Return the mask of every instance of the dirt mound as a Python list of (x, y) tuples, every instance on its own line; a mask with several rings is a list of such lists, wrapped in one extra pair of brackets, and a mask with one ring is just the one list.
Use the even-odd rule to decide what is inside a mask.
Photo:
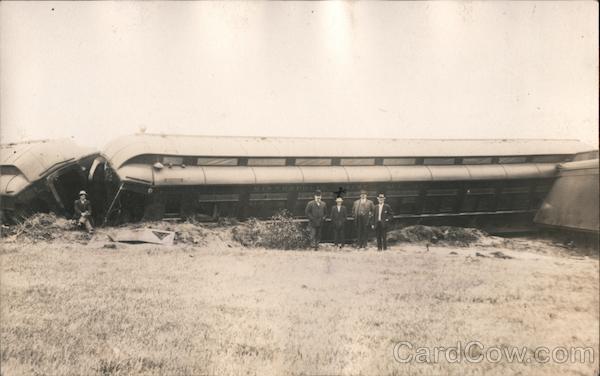
[(261, 221), (254, 218), (233, 228), (232, 231), (233, 239), (237, 241), (244, 246), (249, 247), (259, 247), (288, 250), (293, 249), (302, 249), (307, 247), (309, 242), (309, 237), (307, 233), (306, 226), (294, 220), (292, 216), (285, 210), (271, 217), (269, 221)]
[(392, 242), (408, 242), (412, 243), (425, 242), (434, 244), (438, 243), (459, 246), (467, 246), (472, 243), (474, 243), (487, 236), (485, 232), (477, 229), (447, 226), (433, 226), (416, 225), (406, 227), (401, 229), (393, 230), (388, 233), (388, 241)]

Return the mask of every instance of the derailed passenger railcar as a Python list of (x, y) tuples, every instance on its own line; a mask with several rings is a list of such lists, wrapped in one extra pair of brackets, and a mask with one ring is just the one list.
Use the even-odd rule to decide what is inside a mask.
[(368, 189), (370, 198), (380, 191), (384, 191), (398, 221), (426, 223), (450, 223), (460, 225), (513, 224), (531, 224), (533, 215), (544, 199), (556, 177), (556, 164), (571, 160), (574, 154), (589, 150), (585, 145), (573, 140), (435, 140), (300, 138), (268, 138), (185, 136), (139, 134), (116, 139), (104, 149), (100, 176), (111, 176), (110, 181), (99, 184), (107, 196), (104, 216), (109, 220), (132, 220), (195, 216), (210, 219), (221, 217), (268, 217), (281, 209), (286, 209), (299, 218), (303, 217), (305, 205), (317, 188), (322, 189), (325, 202), (332, 206), (337, 193), (342, 193), (349, 208), (361, 189)]
[(572, 162), (565, 163), (558, 166), (558, 177), (535, 217), (535, 222), (541, 225), (573, 231), (596, 233), (600, 232), (599, 213), (599, 160), (596, 152), (595, 159), (586, 160), (577, 158)]
[[(2, 222), (10, 221), (16, 217), (25, 216), (35, 212), (44, 212), (53, 211), (70, 217), (73, 212), (73, 202), (77, 198), (79, 190), (86, 188), (89, 169), (93, 161), (99, 155), (96, 150), (79, 146), (69, 139), (45, 140), (14, 143), (0, 145), (0, 205), (2, 212)], [(103, 206), (98, 202), (99, 207)]]

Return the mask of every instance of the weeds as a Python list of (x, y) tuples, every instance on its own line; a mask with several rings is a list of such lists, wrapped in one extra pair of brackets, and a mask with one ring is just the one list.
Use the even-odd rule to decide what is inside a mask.
[(440, 243), (457, 246), (467, 246), (472, 243), (476, 242), (486, 236), (486, 233), (478, 229), (447, 226), (441, 226), (437, 227), (420, 225), (416, 225), (390, 231), (388, 235), (388, 241), (392, 243), (397, 242), (403, 242), (416, 243), (421, 242), (436, 243)]
[(307, 247), (309, 243), (309, 238), (306, 229), (304, 225), (295, 221), (288, 211), (282, 210), (267, 221), (262, 221), (252, 218), (245, 223), (233, 228), (233, 239), (247, 247), (263, 247), (267, 248), (288, 250), (293, 249), (302, 249)]

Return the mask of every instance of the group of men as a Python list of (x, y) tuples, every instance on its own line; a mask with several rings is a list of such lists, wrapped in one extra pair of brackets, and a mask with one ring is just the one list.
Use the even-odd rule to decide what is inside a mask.
[[(382, 192), (377, 195), (378, 204), (376, 205), (367, 198), (367, 191), (361, 190), (359, 199), (354, 202), (352, 212), (356, 227), (358, 248), (366, 248), (368, 238), (369, 228), (374, 229), (376, 233), (378, 250), (387, 250), (387, 229), (394, 216), (391, 206), (385, 203), (385, 196)], [(326, 205), (322, 200), (322, 193), (319, 189), (314, 192), (314, 199), (307, 204), (305, 214), (309, 221), (311, 244), (315, 250), (318, 248), (321, 238), (323, 226), (328, 214)], [(345, 242), (345, 229), (348, 218), (347, 208), (343, 204), (343, 197), (337, 197), (335, 206), (328, 212), (332, 223), (334, 245), (342, 249)], [(90, 234), (94, 231), (91, 221), (91, 204), (85, 191), (80, 191), (79, 199), (74, 202), (75, 218), (79, 227), (84, 227)]]
[[(378, 204), (376, 205), (367, 198), (367, 192), (363, 189), (360, 193), (360, 198), (354, 202), (352, 212), (355, 223), (357, 235), (357, 248), (366, 248), (367, 244), (369, 229), (374, 229), (376, 233), (378, 250), (382, 251), (387, 249), (387, 229), (394, 216), (391, 206), (385, 203), (385, 196), (382, 192), (377, 195)], [(322, 229), (328, 213), (326, 204), (322, 200), (322, 191), (316, 190), (314, 194), (314, 199), (308, 203), (305, 210), (305, 214), (309, 221), (309, 227), (312, 247), (317, 250), (321, 239)], [(336, 197), (336, 204), (329, 213), (332, 224), (334, 245), (341, 248), (345, 242), (345, 228), (348, 217), (347, 209), (343, 204), (343, 197)]]

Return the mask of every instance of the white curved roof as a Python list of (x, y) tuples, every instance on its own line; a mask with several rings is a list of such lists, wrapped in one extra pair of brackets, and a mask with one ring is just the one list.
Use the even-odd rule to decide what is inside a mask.
[[(79, 146), (69, 139), (59, 139), (57, 140), (47, 140), (5, 144), (0, 145), (0, 165), (5, 166), (13, 166), (19, 170), (13, 172), (22, 178), (15, 180), (14, 178), (8, 179), (5, 175), (1, 189), (2, 194), (8, 191), (18, 191), (15, 184), (19, 181), (18, 187), (23, 186), (23, 179), (30, 183), (41, 178), (50, 171), (64, 164), (81, 159), (87, 156), (97, 153), (94, 149)], [(10, 181), (15, 187), (11, 188), (7, 186)]]
[(269, 184), (344, 183), (396, 182), (431, 181), (459, 181), (539, 178), (554, 177), (556, 173), (555, 164), (547, 163), (540, 164), (532, 163), (517, 165), (493, 165), (489, 170), (475, 166), (454, 165), (450, 166), (371, 166), (367, 168), (355, 166), (305, 167), (294, 166), (276, 167), (260, 167), (238, 166), (233, 167), (195, 166), (182, 167), (178, 166), (156, 170), (149, 164), (127, 164), (117, 171), (122, 181), (158, 186), (228, 185)]
[(150, 154), (194, 156), (237, 157), (450, 157), (573, 154), (593, 149), (577, 140), (520, 139), (473, 139), (469, 140), (459, 139), (361, 139), (323, 138), (277, 138), (255, 137), (198, 136), (143, 134), (136, 134), (117, 138), (110, 143), (103, 149), (103, 154), (115, 168), (121, 167), (124, 162), (138, 155)]

